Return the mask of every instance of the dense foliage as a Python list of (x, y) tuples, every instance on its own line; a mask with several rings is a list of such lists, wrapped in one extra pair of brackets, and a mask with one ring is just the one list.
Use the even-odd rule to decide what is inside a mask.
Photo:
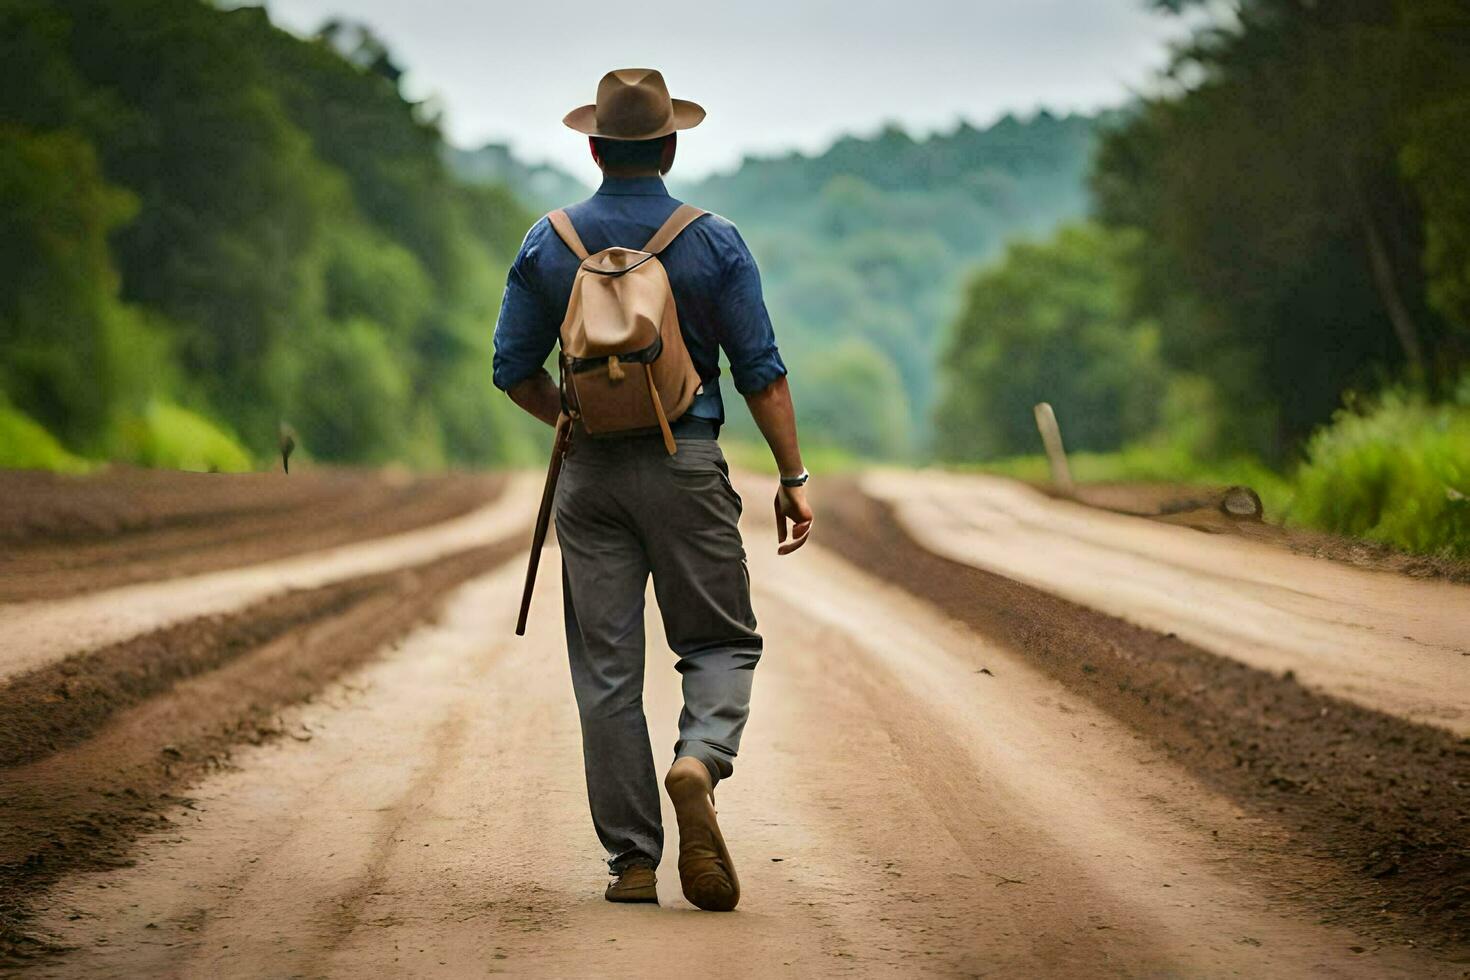
[(1043, 112), (1026, 122), (1009, 116), (983, 130), (964, 124), (953, 132), (918, 140), (894, 126), (871, 138), (844, 137), (822, 154), (746, 160), (737, 171), (675, 192), (736, 222), (759, 259), (768, 302), (797, 392), (798, 408), (810, 438), (874, 457), (914, 458), (930, 445), (935, 367), (942, 332), (966, 273), (974, 263), (994, 257), (1012, 236), (1045, 234), (1062, 221), (1082, 216), (1086, 209), (1085, 177), (1094, 146), (1097, 120), (1080, 116), (1057, 117)]
[[(1157, 0), (1155, 7), (1200, 8), (1201, 27), (1177, 58), (1161, 92), (1105, 126), (1093, 176), (1098, 224), (1064, 231), (1046, 243), (1017, 246), (972, 280), (943, 360), (939, 450), (952, 460), (981, 461), (1035, 450), (1028, 408), (1039, 399), (1055, 402), (1071, 446), (1113, 453), (1082, 457), (1085, 468), (1117, 478), (1204, 479), (1253, 471), (1288, 519), (1420, 551), (1470, 554), (1470, 440), (1462, 381), (1470, 348), (1470, 140), (1470, 7), (1455, 0), (1349, 0), (1328, 4), (1251, 0), (1225, 6), (1193, 0)], [(1289, 475), (1275, 478), (1249, 459), (1264, 459)], [(1353, 394), (1388, 387), (1378, 398)]]
[[(1209, 376), (1229, 409), (1231, 448), (1251, 449), (1277, 461), (1288, 459), (1314, 427), (1328, 420), (1346, 392), (1397, 378), (1440, 397), (1453, 388), (1470, 348), (1470, 203), (1465, 184), (1470, 92), (1470, 7), (1459, 0), (1344, 0), (1316, 5), (1290, 0), (1242, 0), (1228, 18), (1208, 20), (1176, 61), (1168, 94), (1147, 101), (1103, 140), (1095, 180), (1101, 218), (1111, 226), (1139, 229), (1147, 244), (1138, 253), (1135, 313), (1159, 322), (1165, 356), (1174, 365)], [(1202, 6), (1189, 0), (1158, 3), (1173, 8)]]
[(1169, 380), (1158, 351), (1158, 331), (1152, 323), (1133, 319), (1127, 305), (1130, 266), (1139, 236), (1085, 224), (1069, 226), (1044, 243), (1013, 243), (1000, 263), (982, 269), (968, 282), (960, 315), (955, 319), (939, 369), (946, 388), (936, 415), (937, 451), (948, 458), (993, 458), (1028, 453), (1038, 444), (1032, 409), (1038, 401), (1049, 400), (1064, 423), (1068, 447), (1080, 450), (1110, 450), (1158, 426)]
[(1297, 473), (1290, 517), (1300, 523), (1377, 541), (1410, 551), (1470, 556), (1470, 448), (1470, 387), (1467, 383), (1455, 401), (1430, 405), (1423, 397), (1392, 391), (1359, 410), (1342, 410), (1334, 424), (1317, 432), (1308, 443), (1305, 462)]
[(334, 28), (325, 38), (309, 42), (273, 28), (260, 8), (222, 9), (193, 0), (8, 0), (0, 9), (0, 206), (0, 338), (0, 388), (12, 414), (30, 418), (72, 452), (152, 463), (236, 468), (270, 455), (284, 420), (313, 456), (341, 460), (403, 460), (422, 465), (506, 460), (517, 453), (528, 432), (489, 384), (489, 338), (506, 266), (530, 218), (506, 192), (458, 183), (446, 170), (438, 127), (400, 96), (391, 59), (369, 33)]
[[(737, 221), (757, 254), (813, 455), (981, 461), (1035, 450), (1031, 405), (1051, 400), (1082, 470), (1164, 479), (1249, 474), (1298, 520), (1421, 550), (1466, 550), (1470, 479), (1464, 374), (1470, 343), (1470, 12), (1462, 0), (1238, 0), (1139, 0), (1197, 18), (1198, 29), (1152, 97), (1103, 118), (1042, 114), (916, 139), (893, 125), (871, 138), (843, 138), (822, 154), (746, 160), (735, 172), (674, 190)], [(582, 195), (583, 187), (552, 167), (523, 165), (498, 145), (466, 153), (449, 148), (422, 107), (403, 100), (390, 51), (362, 26), (333, 21), (312, 41), (274, 29), (260, 8), (225, 9), (199, 0), (0, 0), (0, 464), (82, 470), (101, 457), (220, 470), (258, 465), (271, 454), (283, 421), (318, 459), (439, 465), (525, 459), (535, 428), (489, 387), (490, 336), (507, 264), (535, 212)]]

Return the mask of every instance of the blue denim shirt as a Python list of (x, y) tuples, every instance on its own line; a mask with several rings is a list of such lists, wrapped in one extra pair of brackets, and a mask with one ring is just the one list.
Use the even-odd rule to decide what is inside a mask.
[[(786, 373), (763, 298), (757, 266), (733, 223), (713, 213), (696, 220), (662, 254), (689, 354), (704, 386), (685, 414), (723, 423), (724, 413), (718, 380), (720, 348), (725, 351), (736, 390), (743, 394), (759, 391)], [(543, 217), (529, 231), (511, 268), (494, 336), (493, 382), (502, 391), (539, 372), (556, 344), (579, 261)], [(565, 209), (590, 253), (612, 246), (642, 247), (679, 205), (658, 177), (608, 178), (593, 197)]]

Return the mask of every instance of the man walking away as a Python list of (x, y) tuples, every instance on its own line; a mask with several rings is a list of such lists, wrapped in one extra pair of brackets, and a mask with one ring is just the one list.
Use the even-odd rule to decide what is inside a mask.
[[(775, 501), (779, 554), (790, 554), (804, 543), (812, 524), (791, 399), (753, 258), (732, 223), (670, 198), (662, 180), (675, 159), (677, 131), (696, 127), (706, 113), (695, 103), (670, 98), (659, 71), (626, 68), (603, 76), (594, 103), (571, 111), (563, 122), (584, 135), (605, 178), (595, 196), (542, 219), (530, 230), (512, 267), (495, 335), (494, 382), (522, 408), (552, 426), (565, 411), (572, 420), (571, 438), (553, 505), (562, 556), (567, 646), (582, 729), (585, 770), (592, 817), (614, 878), (604, 893), (609, 902), (653, 902), (663, 839), (654, 761), (642, 706), (645, 588), (650, 575), (684, 694), (674, 761), (664, 781), (678, 818), (680, 879), (684, 895), (699, 909), (729, 911), (739, 902), (738, 877), (715, 816), (714, 784), (730, 777), (748, 712), (753, 673), (761, 654), (738, 520), (742, 509), (716, 438), (725, 416), (717, 357), (724, 349), (735, 389), (744, 396), (782, 474)], [(560, 341), (560, 387), (541, 366)], [(661, 317), (628, 314), (638, 303), (669, 311)]]

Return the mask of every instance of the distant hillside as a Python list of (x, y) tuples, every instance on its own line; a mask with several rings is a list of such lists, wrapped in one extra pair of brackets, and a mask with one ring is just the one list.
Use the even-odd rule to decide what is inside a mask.
[(462, 181), (475, 184), (497, 184), (509, 187), (527, 208), (543, 212), (589, 196), (592, 189), (561, 169), (549, 164), (528, 164), (516, 158), (508, 145), (489, 143), (475, 150), (445, 147), (445, 159), (452, 172)]
[(918, 140), (894, 126), (871, 138), (844, 137), (820, 155), (745, 160), (736, 172), (674, 187), (676, 194), (735, 220), (760, 261), (769, 305), (796, 381), (803, 422), (814, 437), (875, 457), (910, 455), (928, 445), (936, 358), (942, 329), (955, 313), (961, 280), (975, 265), (997, 256), (1008, 239), (1041, 236), (1088, 211), (1086, 181), (1099, 125), (1098, 117), (1041, 113), (1025, 121), (1010, 115), (983, 130), (964, 123), (953, 132)]

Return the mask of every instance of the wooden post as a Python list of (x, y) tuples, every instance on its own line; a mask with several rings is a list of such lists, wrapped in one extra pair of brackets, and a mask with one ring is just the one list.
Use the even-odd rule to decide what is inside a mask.
[(1058, 423), (1054, 412), (1050, 403), (1042, 402), (1035, 406), (1034, 411), (1036, 422), (1042, 438), (1048, 459), (1052, 481), (1057, 490), (1070, 498), (1076, 494), (1068, 465)]

